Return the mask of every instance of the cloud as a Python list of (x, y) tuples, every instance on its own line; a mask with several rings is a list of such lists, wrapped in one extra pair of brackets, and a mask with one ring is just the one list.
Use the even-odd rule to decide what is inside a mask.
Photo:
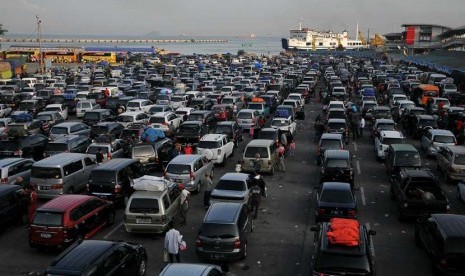
[(37, 13), (41, 12), (45, 12), (48, 10), (45, 7), (41, 6), (38, 5), (30, 2), (26, 0), (20, 0), (19, 3), (25, 8), (30, 11), (36, 12)]

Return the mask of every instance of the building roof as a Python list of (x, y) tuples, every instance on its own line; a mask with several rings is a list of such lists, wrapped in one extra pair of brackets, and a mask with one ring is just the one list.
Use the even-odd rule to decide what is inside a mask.
[(461, 34), (465, 33), (465, 26), (459, 26), (461, 27), (454, 28), (447, 31), (439, 35), (443, 38), (446, 38), (457, 34)]
[(446, 26), (434, 24), (427, 24), (417, 23), (413, 23), (411, 24), (404, 24), (400, 25), (403, 27), (416, 26), (435, 27), (444, 28), (450, 30), (451, 28)]
[(396, 40), (396, 38), (399, 39), (397, 38), (402, 38), (403, 34), (404, 33), (401, 32), (397, 33), (392, 33), (384, 34), (383, 36), (388, 40)]

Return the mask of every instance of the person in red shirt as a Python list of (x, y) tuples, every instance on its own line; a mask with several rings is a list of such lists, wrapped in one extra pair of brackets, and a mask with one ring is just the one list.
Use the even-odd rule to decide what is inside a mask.
[(184, 154), (188, 155), (193, 154), (193, 149), (191, 145), (189, 143), (188, 145), (184, 147)]
[(105, 88), (104, 93), (105, 98), (108, 98), (110, 96), (110, 92), (108, 88)]
[(29, 195), (28, 210), (28, 220), (29, 224), (31, 224), (35, 214), (37, 207), (37, 194), (35, 190), (31, 184), (27, 185), (25, 189), (27, 194)]
[(278, 154), (279, 165), (278, 168), (279, 170), (285, 172), (286, 170), (286, 168), (284, 162), (285, 149), (282, 143), (279, 143)]

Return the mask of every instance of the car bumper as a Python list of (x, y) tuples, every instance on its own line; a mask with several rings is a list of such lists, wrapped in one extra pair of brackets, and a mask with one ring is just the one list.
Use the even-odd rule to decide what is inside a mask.
[(239, 123), (238, 125), (243, 129), (251, 130), (249, 129), (251, 128), (255, 125), (252, 123)]
[(62, 189), (50, 190), (40, 190), (40, 187), (37, 192), (37, 197), (43, 199), (51, 199), (55, 198), (64, 194)]
[(207, 251), (200, 247), (196, 249), (197, 254), (201, 259), (210, 260), (215, 261), (213, 260), (230, 261), (239, 260), (242, 256), (242, 250), (240, 249), (235, 249), (232, 251), (228, 252), (218, 251), (220, 252), (214, 251)]
[(128, 223), (124, 223), (125, 228), (128, 233), (162, 233), (168, 229), (168, 222), (165, 223), (167, 224), (144, 224)]

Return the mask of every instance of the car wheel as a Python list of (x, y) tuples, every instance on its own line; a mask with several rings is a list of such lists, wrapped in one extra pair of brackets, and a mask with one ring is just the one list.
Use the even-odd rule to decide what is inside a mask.
[(138, 275), (140, 276), (144, 276), (146, 271), (147, 265), (147, 258), (148, 257), (145, 256), (141, 257), (141, 258), (138, 263)]
[(241, 256), (241, 260), (242, 260), (246, 259), (247, 255), (247, 243), (245, 243), (244, 246), (243, 251)]
[(115, 223), (115, 219), (116, 215), (115, 212), (111, 212), (109, 216), (107, 221), (107, 225), (110, 226), (114, 224)]

